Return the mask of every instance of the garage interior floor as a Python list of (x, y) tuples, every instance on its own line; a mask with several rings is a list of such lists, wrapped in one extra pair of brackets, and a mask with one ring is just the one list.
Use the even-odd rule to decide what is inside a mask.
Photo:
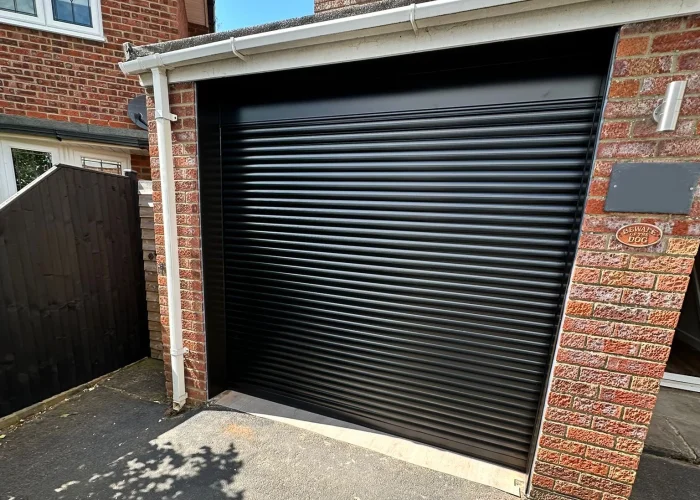
[(676, 339), (673, 344), (666, 371), (671, 373), (696, 377), (700, 377), (700, 363), (697, 361), (700, 360), (700, 352), (690, 345)]

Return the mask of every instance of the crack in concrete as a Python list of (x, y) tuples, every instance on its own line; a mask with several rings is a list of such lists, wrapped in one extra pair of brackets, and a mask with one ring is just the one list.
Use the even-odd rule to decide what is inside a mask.
[(671, 419), (665, 418), (664, 419), (672, 430), (687, 449), (692, 457), (692, 461), (697, 463), (698, 457), (697, 455), (676, 426), (672, 424)]
[(157, 404), (162, 405), (166, 404), (166, 401), (162, 401), (150, 399), (123, 389), (110, 386), (106, 385), (99, 385), (99, 387), (111, 390), (139, 400), (141, 401), (153, 403)]

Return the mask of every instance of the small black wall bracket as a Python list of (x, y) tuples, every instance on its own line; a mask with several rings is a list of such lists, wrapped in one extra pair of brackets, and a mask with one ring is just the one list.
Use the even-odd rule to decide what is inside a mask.
[(700, 178), (700, 163), (669, 163), (652, 162), (650, 163), (620, 163), (613, 166), (605, 207), (606, 212), (656, 213), (669, 214), (689, 214), (693, 199), (698, 187), (698, 182)]

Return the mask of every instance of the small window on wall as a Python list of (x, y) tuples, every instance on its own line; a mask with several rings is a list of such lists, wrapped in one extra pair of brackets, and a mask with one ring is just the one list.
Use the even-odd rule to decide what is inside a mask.
[(0, 204), (23, 189), (43, 174), (50, 170), (54, 164), (58, 163), (58, 149), (45, 144), (3, 139), (0, 142)]
[(46, 152), (12, 148), (11, 152), (14, 169), (16, 189), (18, 191), (25, 187), (52, 167), (52, 157), (50, 153)]
[(0, 22), (15, 25), (33, 28), (95, 40), (104, 41), (101, 18), (101, 0), (0, 0)]
[(110, 173), (118, 174), (122, 174), (122, 163), (118, 161), (111, 161), (94, 158), (85, 157), (81, 157), (81, 166), (88, 169), (93, 170)]

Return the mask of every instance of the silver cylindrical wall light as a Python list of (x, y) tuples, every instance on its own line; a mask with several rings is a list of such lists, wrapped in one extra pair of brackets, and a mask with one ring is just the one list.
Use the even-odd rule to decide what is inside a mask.
[(658, 123), (657, 132), (668, 131), (672, 131), (676, 129), (680, 111), (687, 83), (687, 81), (674, 81), (669, 84), (663, 101), (655, 110), (653, 114), (654, 120)]

